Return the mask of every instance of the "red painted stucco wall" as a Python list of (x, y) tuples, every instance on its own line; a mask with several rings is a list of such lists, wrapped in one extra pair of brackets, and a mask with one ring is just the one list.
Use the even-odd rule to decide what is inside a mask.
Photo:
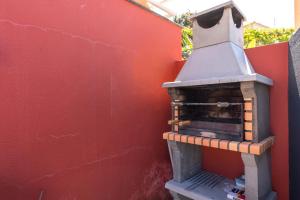
[[(245, 50), (248, 57), (256, 72), (264, 75), (270, 78), (274, 81), (274, 85), (270, 89), (270, 121), (271, 131), (274, 136), (276, 136), (274, 145), (271, 150), (272, 154), (272, 172), (273, 190), (277, 192), (278, 196), (278, 200), (289, 200), (289, 186), (288, 137), (288, 43), (280, 43), (277, 44), (259, 47)], [(203, 167), (208, 170), (232, 178), (239, 176), (243, 173), (243, 164), (241, 158), (240, 153), (208, 148), (204, 147), (203, 159), (204, 159)], [(179, 68), (181, 68), (185, 61), (179, 61), (180, 64)]]
[[(180, 28), (124, 0), (99, 1), (95, 0), (24, 1), (14, 0), (6, 1), (0, 0), (0, 163), (0, 199), (14, 200), (19, 199), (81, 199), (88, 200), (99, 199), (104, 200), (127, 199), (133, 200), (146, 199), (167, 199), (167, 193), (163, 188), (164, 181), (170, 177), (171, 171), (166, 142), (162, 140), (162, 133), (170, 128), (165, 123), (170, 116), (169, 99), (165, 90), (161, 88), (161, 82), (174, 80), (181, 64), (174, 65), (176, 60), (180, 60)], [(245, 50), (256, 71), (273, 79), (275, 84), (271, 89), (271, 129), (276, 138), (276, 143), (272, 149), (273, 163), (272, 173), (274, 190), (278, 192), (279, 200), (288, 200), (288, 151), (287, 96), (287, 43), (273, 45)], [(240, 154), (221, 150), (204, 149), (204, 168), (231, 177), (239, 175), (243, 170)]]
[(180, 28), (171, 23), (124, 0), (25, 0), (0, 0), (0, 199), (11, 200), (19, 199), (24, 200), (68, 200), (81, 199), (85, 200), (148, 199), (165, 199), (167, 194), (163, 187), (164, 182), (170, 175), (170, 167), (167, 146), (161, 137), (163, 131), (168, 130), (166, 122), (170, 115), (168, 94), (161, 87), (161, 82), (174, 79), (176, 74), (175, 61), (181, 59)]
[(289, 161), (288, 122), (288, 43), (280, 43), (278, 44), (271, 45), (245, 50), (252, 64), (257, 72), (273, 79), (274, 83), (270, 90), (270, 121), (271, 131), (275, 138), (275, 143), (272, 149), (272, 170), (273, 190), (278, 192), (278, 200), (289, 200)]

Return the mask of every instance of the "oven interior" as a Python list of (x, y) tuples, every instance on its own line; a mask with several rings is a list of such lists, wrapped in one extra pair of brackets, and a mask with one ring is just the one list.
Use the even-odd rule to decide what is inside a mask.
[(178, 109), (178, 121), (190, 121), (179, 127), (179, 132), (183, 134), (208, 137), (241, 141), (243, 140), (243, 118), (244, 114), (243, 103), (244, 102), (242, 93), (238, 82), (233, 84), (224, 84), (204, 86), (177, 88), (173, 91), (173, 98), (171, 103), (173, 110)]

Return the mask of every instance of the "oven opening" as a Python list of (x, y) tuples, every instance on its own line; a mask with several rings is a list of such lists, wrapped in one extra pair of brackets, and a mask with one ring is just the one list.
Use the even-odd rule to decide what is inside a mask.
[(227, 139), (239, 141), (243, 140), (243, 124), (244, 108), (243, 110), (244, 103), (243, 96), (241, 92), (239, 84), (224, 84), (220, 85), (214, 85), (202, 87), (194, 87), (177, 89), (175, 97), (171, 103), (173, 108), (177, 107), (179, 111), (179, 115), (178, 117), (179, 121), (190, 122), (182, 124), (179, 128), (179, 132), (184, 134), (208, 137), (214, 138)]

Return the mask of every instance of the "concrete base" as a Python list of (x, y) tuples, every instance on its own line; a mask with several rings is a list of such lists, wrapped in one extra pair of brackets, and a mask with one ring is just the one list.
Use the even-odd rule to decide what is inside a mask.
[(242, 153), (242, 159), (244, 163), (245, 169), (245, 182), (246, 180), (245, 187), (246, 188), (245, 192), (247, 200), (259, 200), (274, 199), (274, 195), (271, 188), (272, 188), (271, 173), (271, 159), (270, 150), (268, 150), (259, 156), (248, 154)]
[(191, 199), (186, 197), (175, 192), (171, 191), (170, 192), (170, 193), (173, 198), (173, 200), (193, 200)]
[(198, 173), (201, 169), (201, 147), (195, 145), (183, 143), (172, 141), (168, 141), (169, 152), (172, 164), (173, 172), (173, 179), (178, 182), (182, 182), (193, 176)]
[(277, 200), (277, 193), (272, 191), (268, 196), (266, 199), (267, 200)]
[[(166, 188), (169, 189), (174, 200), (188, 200), (192, 199), (197, 200), (205, 200), (218, 199), (226, 199), (226, 195), (224, 192), (224, 183), (222, 183), (223, 179), (213, 174), (201, 171), (202, 148), (196, 145), (172, 141), (168, 141), (169, 152), (172, 164), (173, 174), (173, 179), (166, 183)], [(242, 158), (245, 168), (245, 193), (247, 200), (276, 200), (277, 196), (275, 192), (272, 191), (271, 170), (271, 154), (269, 149), (260, 155), (256, 155), (244, 153), (241, 153)]]
[[(201, 158), (202, 150), (200, 146), (172, 141), (168, 141), (168, 145), (173, 169), (173, 180), (166, 183), (166, 188), (169, 189), (174, 200), (188, 200), (192, 199), (197, 200), (209, 200), (212, 196), (215, 199), (226, 199), (226, 195), (224, 192), (224, 183), (221, 182), (225, 180), (215, 175), (201, 171)], [(260, 155), (256, 155), (244, 153), (241, 154), (245, 169), (245, 193), (247, 200), (276, 200), (277, 196), (275, 192), (272, 191), (271, 170), (271, 154), (269, 149)], [(214, 185), (214, 188), (207, 187)], [(225, 181), (229, 182), (231, 181), (227, 180)]]

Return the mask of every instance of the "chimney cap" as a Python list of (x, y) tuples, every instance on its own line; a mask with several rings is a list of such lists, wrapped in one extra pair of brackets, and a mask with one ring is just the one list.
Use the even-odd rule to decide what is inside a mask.
[(211, 12), (222, 8), (235, 8), (236, 10), (240, 15), (245, 22), (246, 18), (245, 16), (237, 6), (232, 0), (229, 1), (221, 4), (208, 9), (197, 13), (191, 16), (190, 19), (192, 20), (200, 16)]

